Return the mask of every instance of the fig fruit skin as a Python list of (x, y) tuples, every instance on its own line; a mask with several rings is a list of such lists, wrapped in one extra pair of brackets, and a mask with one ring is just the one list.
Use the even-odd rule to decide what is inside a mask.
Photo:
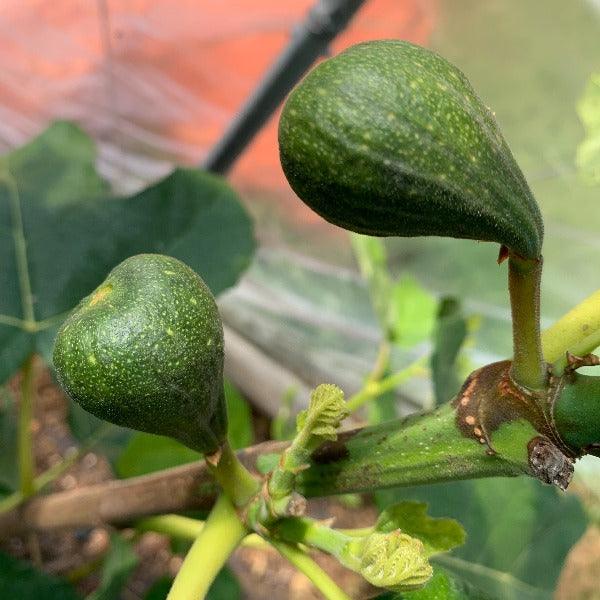
[(543, 221), (537, 204), (490, 111), (478, 97), (462, 72), (443, 58), (431, 51), (404, 41), (380, 40), (356, 45), (317, 66), (289, 95), (281, 116), (279, 130), (280, 159), (285, 175), (296, 194), (317, 213), (330, 222), (351, 231), (376, 236), (442, 236), (498, 242), (524, 258), (537, 259), (541, 254), (543, 238)]
[(227, 419), (223, 388), (224, 343), (222, 325), (215, 300), (207, 286), (193, 270), (175, 258), (156, 254), (141, 254), (127, 259), (112, 270), (104, 282), (78, 305), (60, 328), (55, 342), (53, 360), (59, 382), (71, 398), (95, 416), (118, 425), (151, 433), (169, 436), (202, 453), (213, 453), (226, 439)]

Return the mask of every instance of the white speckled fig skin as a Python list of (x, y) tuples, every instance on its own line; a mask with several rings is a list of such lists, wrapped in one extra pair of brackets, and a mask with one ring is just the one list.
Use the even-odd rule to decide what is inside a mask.
[(226, 438), (227, 422), (223, 390), (223, 366), (224, 350), (222, 324), (214, 298), (200, 277), (179, 260), (163, 255), (143, 254), (129, 258), (116, 267), (93, 293), (83, 299), (58, 332), (53, 358), (59, 381), (68, 394), (87, 411), (109, 422), (139, 430), (173, 437), (190, 447), (204, 453), (213, 453)]
[(300, 198), (325, 219), (348, 230), (379, 236), (411, 236), (434, 235), (498, 242), (524, 258), (534, 259), (540, 257), (543, 237), (543, 223), (537, 204), (490, 111), (480, 100), (461, 71), (433, 52), (403, 41), (383, 40), (356, 45), (317, 66), (290, 94), (280, 119), (279, 138), (281, 163), (289, 183)]

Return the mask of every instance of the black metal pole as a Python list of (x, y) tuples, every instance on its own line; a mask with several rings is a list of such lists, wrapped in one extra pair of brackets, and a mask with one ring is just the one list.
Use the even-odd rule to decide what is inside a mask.
[(256, 89), (244, 105), (222, 137), (213, 148), (202, 165), (204, 169), (221, 174), (227, 173), (239, 156), (289, 92), (319, 56), (325, 53), (329, 44), (347, 25), (354, 15), (366, 0), (321, 0), (311, 9), (305, 21), (297, 27), (289, 44), (279, 56)]

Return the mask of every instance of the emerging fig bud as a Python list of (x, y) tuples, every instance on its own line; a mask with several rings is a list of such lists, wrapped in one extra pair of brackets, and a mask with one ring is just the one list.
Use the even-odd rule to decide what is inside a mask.
[(355, 541), (351, 544), (358, 563), (356, 569), (368, 582), (377, 587), (382, 587), (398, 591), (407, 591), (421, 587), (431, 578), (433, 571), (428, 561), (424, 546), (421, 541), (397, 530), (389, 533), (374, 532), (364, 538)]

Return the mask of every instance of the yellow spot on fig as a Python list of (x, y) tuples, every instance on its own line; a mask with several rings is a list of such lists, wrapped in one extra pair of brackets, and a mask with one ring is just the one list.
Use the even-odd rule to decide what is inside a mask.
[(112, 284), (106, 284), (97, 290), (91, 299), (89, 305), (94, 306), (97, 304), (112, 292), (113, 287)]
[(170, 336), (174, 336), (174, 334), (173, 330), (169, 327), (166, 329), (166, 333)]
[(172, 275), (176, 275), (177, 274), (173, 271), (169, 270), (164, 270), (163, 272), (164, 274), (172, 276)]
[(91, 365), (95, 365), (97, 364), (97, 360), (94, 354), (91, 354), (87, 356), (87, 360)]

